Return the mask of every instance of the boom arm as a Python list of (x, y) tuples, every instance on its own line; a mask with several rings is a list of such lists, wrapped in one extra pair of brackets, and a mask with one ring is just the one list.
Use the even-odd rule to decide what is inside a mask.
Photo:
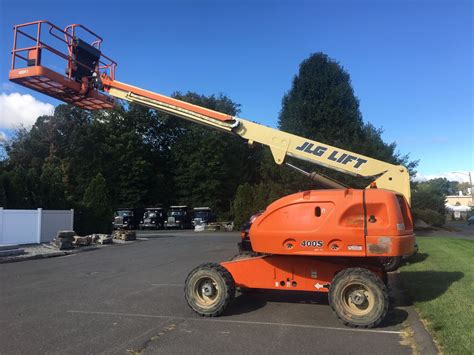
[(268, 146), (271, 151), (276, 164), (284, 164), (286, 156), (289, 156), (352, 175), (373, 178), (373, 182), (368, 187), (375, 185), (379, 188), (387, 189), (402, 194), (410, 203), (410, 181), (407, 169), (403, 166), (398, 166), (332, 146), (288, 133), (240, 118), (234, 117), (145, 90), (113, 80), (103, 75), (102, 80), (105, 89), (112, 96), (142, 105), (192, 121), (213, 127), (240, 136), (250, 144), (256, 142)]
[[(84, 109), (95, 110), (112, 108), (114, 103), (112, 97), (118, 98), (137, 103), (198, 123), (206, 125), (240, 136), (250, 144), (257, 142), (269, 147), (276, 163), (282, 165), (288, 155), (292, 157), (356, 176), (368, 177), (373, 180), (369, 186), (387, 189), (403, 195), (410, 203), (410, 184), (408, 170), (402, 166), (397, 166), (335, 147), (291, 134), (246, 120), (228, 115), (138, 88), (115, 80), (116, 62), (103, 54), (101, 50), (102, 38), (82, 25), (76, 24), (68, 26), (63, 30), (47, 21), (36, 21), (14, 26), (14, 34), (11, 69), (9, 73), (10, 80), (27, 87)], [(53, 55), (66, 62), (66, 77), (43, 65), (44, 54)], [(47, 43), (45, 38), (66, 46), (67, 54)], [(80, 39), (77, 34), (82, 31), (93, 41), (88, 43)], [(335, 187), (340, 186), (326, 178), (321, 178), (327, 185)], [(25, 42), (26, 47), (18, 45)], [(30, 34), (36, 32), (36, 38)]]

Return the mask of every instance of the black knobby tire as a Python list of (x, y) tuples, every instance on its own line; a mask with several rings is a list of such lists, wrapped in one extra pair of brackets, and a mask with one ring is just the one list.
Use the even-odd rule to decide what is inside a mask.
[(334, 278), (330, 286), (329, 295), (329, 302), (333, 311), (340, 320), (347, 326), (359, 328), (371, 328), (376, 326), (383, 320), (387, 313), (389, 304), (387, 289), (381, 278), (367, 269), (361, 268), (348, 268), (338, 273)]
[(221, 265), (214, 263), (207, 263), (199, 266), (190, 272), (185, 283), (185, 297), (188, 304), (194, 311), (202, 316), (215, 317), (223, 313), (235, 296), (235, 283), (231, 274)]
[(380, 257), (379, 259), (382, 265), (383, 269), (387, 272), (391, 272), (397, 270), (400, 266), (402, 262), (402, 258), (401, 256), (398, 256), (394, 257)]

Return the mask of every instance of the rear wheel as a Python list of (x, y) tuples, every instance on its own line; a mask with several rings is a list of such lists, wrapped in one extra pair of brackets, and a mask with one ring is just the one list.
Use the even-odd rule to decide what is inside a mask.
[(329, 296), (329, 302), (334, 312), (337, 316), (344, 324), (352, 327), (371, 328), (379, 324), (386, 315), (389, 303), (387, 290), (382, 280), (376, 275), (367, 269), (359, 268), (349, 268), (338, 273), (333, 280), (330, 287)]
[(199, 266), (189, 273), (185, 283), (185, 297), (188, 304), (194, 311), (203, 316), (213, 317), (218, 316), (226, 309), (235, 296), (235, 283), (230, 273), (221, 265), (213, 263), (207, 263)]
[(400, 256), (396, 256), (398, 257), (380, 257), (379, 259), (385, 271), (390, 272), (397, 270), (400, 266), (402, 261), (402, 257)]

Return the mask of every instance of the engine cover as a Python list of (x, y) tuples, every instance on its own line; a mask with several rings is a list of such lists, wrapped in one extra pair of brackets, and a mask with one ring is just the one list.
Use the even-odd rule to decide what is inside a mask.
[(405, 199), (391, 191), (380, 189), (361, 190), (357, 189), (336, 189), (332, 190), (313, 190), (296, 193), (282, 198), (269, 205), (263, 214), (257, 217), (250, 227), (249, 235), (253, 250), (260, 253), (273, 254), (317, 256), (395, 256), (413, 253), (415, 240), (411, 215)]

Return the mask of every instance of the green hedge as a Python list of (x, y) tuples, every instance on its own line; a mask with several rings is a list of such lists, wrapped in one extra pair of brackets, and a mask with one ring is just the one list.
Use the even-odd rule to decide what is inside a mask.
[(436, 227), (440, 227), (444, 225), (445, 223), (445, 215), (433, 210), (429, 209), (425, 209), (413, 208), (412, 210), (412, 214), (414, 218), (415, 222), (417, 220), (421, 220), (428, 224), (428, 225)]

